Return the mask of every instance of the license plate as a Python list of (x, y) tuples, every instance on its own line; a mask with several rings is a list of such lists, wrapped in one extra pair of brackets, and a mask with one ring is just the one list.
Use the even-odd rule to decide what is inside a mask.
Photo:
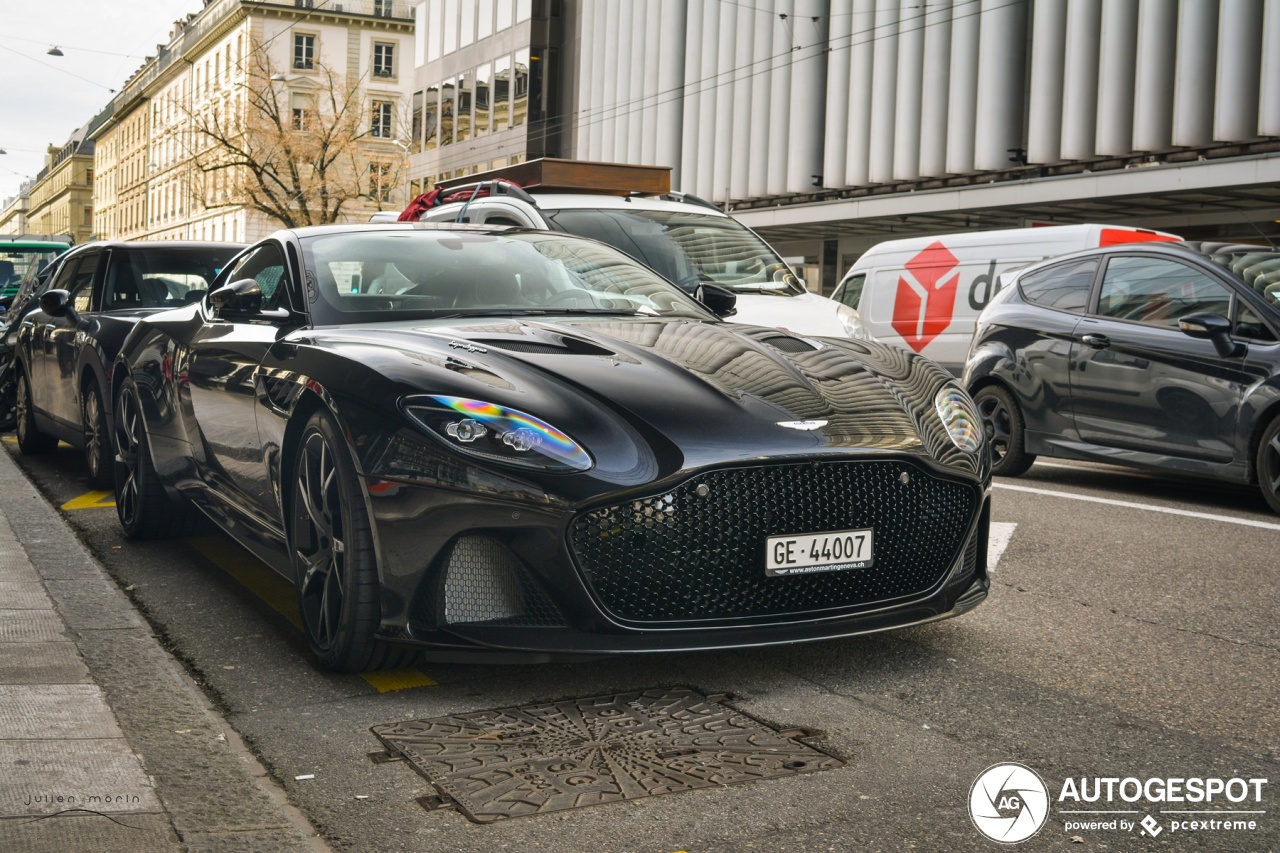
[(873, 528), (802, 535), (768, 537), (766, 541), (766, 575), (770, 577), (832, 571), (870, 568), (873, 564)]

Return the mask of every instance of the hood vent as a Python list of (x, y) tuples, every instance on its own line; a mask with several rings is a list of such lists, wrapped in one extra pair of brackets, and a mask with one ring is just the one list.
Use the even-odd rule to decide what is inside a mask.
[(780, 335), (775, 335), (767, 337), (761, 338), (762, 342), (766, 343), (783, 352), (792, 353), (816, 351), (816, 347), (800, 338)]
[(557, 343), (550, 343), (543, 340), (517, 339), (491, 339), (477, 340), (473, 342), (487, 347), (531, 354), (612, 356), (613, 352), (585, 341), (569, 337), (553, 338)]

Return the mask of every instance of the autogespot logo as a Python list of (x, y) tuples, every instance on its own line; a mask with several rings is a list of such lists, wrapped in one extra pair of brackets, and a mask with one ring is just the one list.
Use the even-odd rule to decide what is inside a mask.
[(997, 842), (1011, 844), (1021, 842), (1035, 835), (1045, 823), (1049, 812), (1049, 797), (1046, 785), (1038, 774), (1026, 766), (1016, 763), (1002, 763), (988, 768), (974, 782), (969, 795), (969, 812), (975, 827), (986, 837)]

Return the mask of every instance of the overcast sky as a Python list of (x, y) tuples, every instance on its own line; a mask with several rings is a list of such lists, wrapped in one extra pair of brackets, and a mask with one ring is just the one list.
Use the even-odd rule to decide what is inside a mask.
[[(174, 21), (202, 8), (202, 0), (0, 0), (0, 148), (8, 153), (0, 156), (0, 203), (17, 194), (20, 184), (43, 168), (43, 158), (47, 145), (63, 145), (74, 131), (107, 105), (113, 93), (140, 66), (146, 56), (154, 55), (157, 44), (166, 43)], [(55, 44), (66, 54), (59, 58), (46, 53)]]

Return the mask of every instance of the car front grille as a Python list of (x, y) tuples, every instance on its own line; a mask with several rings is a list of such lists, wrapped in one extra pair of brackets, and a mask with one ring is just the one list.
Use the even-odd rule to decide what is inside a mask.
[[(980, 502), (979, 487), (939, 478), (912, 464), (897, 460), (855, 460), (720, 469), (697, 474), (668, 492), (585, 512), (575, 518), (570, 529), (571, 548), (578, 568), (597, 600), (616, 620), (635, 623), (671, 623), (823, 615), (922, 594), (937, 585), (955, 563)], [(817, 533), (873, 527), (875, 548), (873, 567), (767, 578), (765, 571), (766, 538), (773, 535)]]

